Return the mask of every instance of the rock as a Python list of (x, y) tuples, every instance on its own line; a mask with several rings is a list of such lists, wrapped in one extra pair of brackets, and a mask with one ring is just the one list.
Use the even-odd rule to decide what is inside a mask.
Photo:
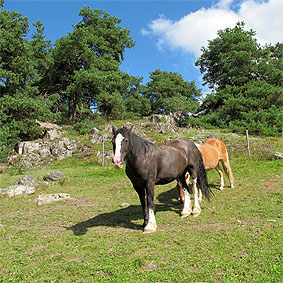
[(154, 123), (159, 123), (163, 122), (164, 123), (168, 123), (172, 125), (176, 125), (175, 118), (170, 115), (161, 115), (155, 114), (150, 117), (150, 121)]
[(64, 159), (68, 157), (71, 157), (74, 151), (79, 150), (77, 149), (82, 148), (82, 144), (79, 141), (71, 140), (67, 138), (63, 138), (63, 139), (54, 143), (53, 144), (51, 147), (51, 151), (52, 155), (57, 156), (57, 159), (60, 160)]
[[(107, 164), (111, 164), (112, 162), (113, 155), (113, 151), (111, 150), (104, 152), (104, 163)], [(103, 159), (103, 153), (101, 151), (97, 151), (96, 156), (98, 162), (101, 163), (102, 163)]]
[(40, 183), (38, 180), (33, 177), (29, 175), (26, 175), (22, 177), (15, 182), (15, 185), (21, 185), (25, 186), (34, 187)]
[(90, 131), (90, 135), (96, 134), (100, 132), (99, 131), (97, 128), (92, 128)]
[(51, 129), (55, 129), (53, 128), (57, 129), (62, 130), (62, 128), (56, 124), (51, 123), (47, 122), (41, 122), (38, 120), (34, 121), (42, 128)]
[(4, 189), (0, 190), (0, 193), (3, 194), (8, 195), (10, 197), (20, 195), (29, 195), (34, 193), (35, 191), (35, 187), (26, 186), (22, 185), (15, 185), (11, 186), (6, 189)]
[(179, 131), (179, 129), (175, 126), (171, 124), (167, 123), (163, 123), (159, 122), (161, 123), (158, 123), (148, 124), (144, 126), (149, 129), (151, 131), (158, 132), (163, 134), (168, 133), (175, 133)]
[(155, 270), (159, 269), (158, 268), (158, 266), (151, 262), (151, 263), (148, 264), (145, 268), (145, 269), (150, 271)]
[(59, 130), (54, 128), (55, 129), (46, 130), (44, 135), (44, 139), (48, 139), (52, 140), (56, 139), (61, 138), (62, 134), (63, 134), (62, 131)]
[(63, 138), (60, 140), (55, 142), (47, 141), (28, 141), (18, 143), (17, 155), (16, 153), (10, 156), (9, 161), (10, 159), (10, 165), (17, 162), (23, 165), (27, 168), (40, 166), (49, 164), (56, 159), (59, 160), (72, 156), (74, 152), (83, 151), (84, 148), (81, 142), (75, 140), (71, 140), (67, 138)]
[(43, 179), (46, 181), (56, 181), (64, 178), (65, 177), (63, 173), (59, 171), (53, 171), (45, 175)]
[(7, 164), (1, 163), (0, 164), (0, 174), (4, 172), (7, 167)]
[(38, 195), (37, 200), (36, 198), (37, 205), (39, 205), (51, 203), (56, 201), (67, 200), (73, 199), (69, 194), (63, 193), (58, 193), (56, 194), (48, 194)]
[(273, 155), (277, 158), (281, 158), (282, 160), (283, 156), (283, 153), (277, 152)]

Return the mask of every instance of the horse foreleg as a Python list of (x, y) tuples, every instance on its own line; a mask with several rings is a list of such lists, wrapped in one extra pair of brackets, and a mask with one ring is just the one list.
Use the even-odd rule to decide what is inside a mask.
[(199, 198), (197, 184), (197, 178), (193, 178), (192, 181), (193, 186), (192, 186), (194, 197), (194, 207), (192, 213), (193, 216), (196, 217), (201, 214), (201, 209), (199, 203)]
[(202, 193), (201, 189), (198, 189), (198, 198), (199, 202), (202, 202)]
[(223, 173), (219, 165), (219, 163), (215, 168), (217, 171), (220, 177), (220, 188), (218, 189), (223, 190), (224, 188), (224, 178)]
[(148, 222), (146, 226), (144, 228), (144, 233), (152, 233), (156, 231), (157, 227), (154, 211), (154, 184), (150, 182), (149, 182), (146, 187), (147, 199), (148, 218)]
[(142, 188), (134, 186), (134, 188), (136, 191), (139, 197), (141, 205), (143, 210), (144, 222), (142, 226), (144, 228), (148, 223), (149, 216), (148, 213), (147, 205), (147, 201), (145, 197), (145, 192), (144, 188)]

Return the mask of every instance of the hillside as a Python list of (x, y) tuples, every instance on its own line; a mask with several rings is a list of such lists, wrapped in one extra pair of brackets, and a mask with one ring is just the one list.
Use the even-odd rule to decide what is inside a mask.
[[(201, 142), (211, 135), (221, 138), (228, 147), (231, 165), (235, 179), (235, 189), (229, 188), (226, 176), (224, 191), (218, 191), (219, 176), (215, 171), (208, 172), (208, 181), (214, 195), (211, 202), (203, 201), (201, 214), (198, 218), (189, 217), (183, 220), (179, 217), (183, 206), (179, 203), (175, 182), (162, 186), (156, 186), (155, 193), (157, 232), (149, 235), (142, 234), (141, 225), (143, 221), (142, 212), (138, 197), (126, 175), (124, 170), (116, 170), (107, 162), (103, 168), (97, 158), (97, 152), (102, 150), (102, 143), (89, 143), (89, 134), (76, 137), (67, 132), (65, 137), (81, 141), (89, 151), (68, 158), (56, 161), (47, 166), (27, 169), (16, 165), (0, 175), (2, 188), (13, 184), (17, 180), (27, 174), (41, 180), (49, 171), (58, 170), (66, 177), (50, 186), (43, 184), (38, 185), (34, 194), (24, 196), (8, 197), (0, 194), (1, 210), (0, 222), (1, 258), (0, 281), (5, 282), (173, 282), (277, 282), (283, 281), (282, 258), (282, 187), (283, 183), (282, 160), (274, 158), (274, 152), (283, 152), (282, 138), (249, 136), (251, 156), (248, 156), (245, 135), (226, 133), (220, 130), (209, 131), (204, 129), (181, 128), (170, 132), (159, 132), (156, 125), (146, 126), (147, 122), (141, 121), (135, 129), (138, 133), (160, 145), (177, 137), (185, 137), (197, 142)], [(71, 195), (71, 199), (43, 205), (36, 205), (38, 195), (64, 193)], [(105, 151), (111, 150), (111, 144), (108, 139), (105, 143)], [(115, 121), (114, 126), (122, 126), (125, 121)], [(102, 126), (101, 131), (106, 134)]]

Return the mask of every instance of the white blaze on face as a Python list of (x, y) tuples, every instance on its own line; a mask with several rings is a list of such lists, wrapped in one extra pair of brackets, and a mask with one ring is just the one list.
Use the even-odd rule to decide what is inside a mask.
[(123, 166), (121, 158), (121, 145), (124, 138), (120, 133), (116, 136), (115, 143), (115, 147), (116, 145), (115, 150), (114, 157), (113, 159), (115, 167), (116, 167), (121, 169)]

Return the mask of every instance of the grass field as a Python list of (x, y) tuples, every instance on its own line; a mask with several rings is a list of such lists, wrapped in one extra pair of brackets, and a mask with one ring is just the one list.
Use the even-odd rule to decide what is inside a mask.
[[(173, 182), (165, 186), (156, 186), (155, 193), (157, 232), (153, 234), (142, 234), (143, 217), (138, 198), (123, 170), (117, 171), (111, 165), (103, 167), (89, 160), (80, 160), (73, 158), (55, 163), (47, 168), (37, 168), (22, 172), (12, 169), (0, 175), (2, 188), (13, 183), (23, 175), (29, 174), (41, 180), (45, 174), (53, 170), (60, 170), (67, 177), (53, 186), (40, 185), (34, 195), (9, 198), (0, 194), (0, 223), (3, 227), (0, 231), (0, 282), (283, 282), (283, 250), (282, 195), (283, 165), (282, 161), (273, 159), (272, 154), (266, 151), (264, 144), (272, 145), (274, 151), (283, 151), (282, 138), (251, 138), (252, 156), (248, 158), (244, 145), (244, 136), (236, 136), (217, 132), (231, 148), (230, 161), (235, 179), (235, 189), (229, 189), (227, 177), (224, 191), (218, 191), (219, 178), (216, 172), (208, 172), (208, 180), (214, 195), (211, 202), (203, 201), (201, 215), (196, 218), (191, 217), (181, 220), (180, 215), (182, 207), (177, 200), (178, 195)], [(69, 193), (74, 199), (70, 201), (63, 201), (37, 207), (35, 200), (39, 193)], [(241, 147), (238, 140), (243, 140)]]

